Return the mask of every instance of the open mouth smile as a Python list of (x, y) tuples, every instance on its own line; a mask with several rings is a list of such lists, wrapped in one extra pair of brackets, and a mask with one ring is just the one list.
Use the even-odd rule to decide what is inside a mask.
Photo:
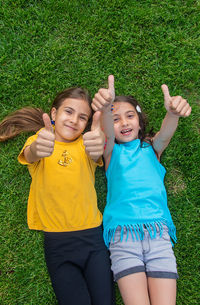
[(131, 134), (132, 130), (133, 129), (129, 128), (127, 129), (123, 129), (121, 132), (121, 133), (123, 136), (127, 136)]

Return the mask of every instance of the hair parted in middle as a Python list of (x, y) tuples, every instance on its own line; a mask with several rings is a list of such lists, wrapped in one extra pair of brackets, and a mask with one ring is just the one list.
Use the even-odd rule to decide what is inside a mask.
[[(10, 114), (6, 117), (0, 122), (0, 142), (8, 140), (24, 132), (36, 132), (41, 129), (44, 125), (43, 119), (42, 117), (44, 112), (41, 108), (28, 107), (24, 107)], [(91, 113), (92, 115), (92, 110), (91, 106), (92, 100), (87, 90), (80, 87), (73, 87), (64, 90), (57, 94), (53, 102), (49, 113), (51, 114), (52, 107), (58, 109), (62, 104), (65, 99), (70, 98), (79, 99), (83, 100), (87, 102), (91, 109)], [(91, 116), (88, 124), (88, 126), (91, 122)]]
[(63, 101), (68, 98), (81, 99), (86, 101), (87, 103), (88, 101), (89, 106), (91, 106), (92, 100), (92, 99), (89, 94), (87, 90), (80, 87), (71, 87), (73, 88), (69, 88), (62, 91), (57, 94), (52, 104), (51, 109), (54, 107), (57, 109), (61, 106)]

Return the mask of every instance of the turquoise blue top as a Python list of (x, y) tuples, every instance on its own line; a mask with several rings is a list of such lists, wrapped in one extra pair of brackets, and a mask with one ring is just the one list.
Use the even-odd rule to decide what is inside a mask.
[[(159, 226), (161, 236), (163, 225), (167, 225), (171, 239), (176, 242), (176, 230), (171, 217), (167, 204), (167, 196), (164, 184), (164, 179), (166, 171), (164, 167), (159, 162), (151, 145), (145, 142), (141, 145), (140, 139), (137, 139), (130, 142), (121, 144), (115, 144), (112, 154), (111, 160), (106, 174), (107, 180), (107, 204), (105, 208), (103, 217), (104, 233), (104, 239), (107, 246), (109, 246), (110, 241), (114, 236), (115, 231), (118, 226), (122, 228), (126, 227), (129, 233), (135, 232), (138, 238), (143, 239), (143, 227), (145, 225), (149, 232), (151, 238), (154, 238), (156, 233), (156, 225)], [(123, 238), (123, 230), (121, 230), (121, 238)]]

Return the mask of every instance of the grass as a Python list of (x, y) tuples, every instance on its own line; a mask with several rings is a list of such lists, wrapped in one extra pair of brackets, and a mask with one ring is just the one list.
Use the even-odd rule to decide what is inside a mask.
[[(170, 210), (177, 229), (178, 243), (175, 247), (179, 273), (177, 305), (196, 305), (200, 303), (199, 294), (199, 253), (200, 248), (199, 231), (199, 186), (200, 142), (199, 137), (200, 63), (200, 1), (186, 0), (141, 1), (123, 0), (119, 1), (98, 0), (73, 0), (15, 1), (3, 0), (0, 9), (0, 118), (21, 107), (29, 105), (40, 107), (47, 111), (56, 93), (67, 87), (80, 85), (87, 88), (93, 96), (100, 87), (107, 85), (107, 76), (112, 73), (116, 76), (116, 94), (132, 94), (140, 101), (149, 117), (149, 127), (158, 130), (165, 112), (163, 105), (163, 97), (160, 87), (163, 82), (169, 86), (171, 95), (181, 95), (187, 98), (192, 107), (192, 113), (189, 118), (181, 120), (177, 131), (162, 158), (162, 163), (167, 168), (166, 183)], [(38, 305), (56, 304), (44, 261), (43, 246), (43, 238), (41, 233), (28, 230), (26, 222), (26, 206), (29, 190), (30, 178), (26, 169), (17, 163), (17, 156), (27, 136), (22, 135), (15, 139), (1, 144), (0, 151), (1, 166), (0, 171), (1, 182), (0, 187), (1, 200), (0, 207), (0, 305)], [(96, 176), (96, 185), (100, 209), (103, 211), (106, 199), (106, 183), (103, 169), (98, 169)], [(123, 304), (117, 289), (117, 305)]]

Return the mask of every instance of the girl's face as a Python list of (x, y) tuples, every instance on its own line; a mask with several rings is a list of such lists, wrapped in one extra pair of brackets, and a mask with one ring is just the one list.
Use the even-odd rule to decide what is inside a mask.
[(131, 104), (127, 102), (115, 102), (113, 107), (113, 111), (114, 127), (115, 137), (119, 144), (120, 143), (126, 143), (138, 138), (138, 134), (140, 129), (139, 122), (139, 118), (134, 106)]
[(91, 109), (87, 101), (81, 99), (67, 98), (67, 100), (66, 98), (58, 109), (54, 108), (52, 108), (51, 115), (52, 118), (55, 122), (55, 139), (60, 142), (71, 142), (78, 138), (85, 129), (91, 114)]

